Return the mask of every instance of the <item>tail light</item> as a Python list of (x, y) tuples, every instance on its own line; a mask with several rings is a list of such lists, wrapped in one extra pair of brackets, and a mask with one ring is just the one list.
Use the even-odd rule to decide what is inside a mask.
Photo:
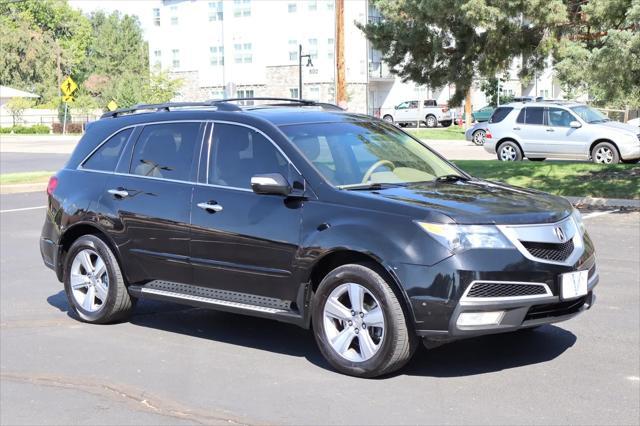
[(58, 183), (58, 178), (55, 176), (51, 176), (48, 183), (47, 188), (47, 194), (51, 196), (57, 187)]
[(445, 113), (449, 111), (449, 108), (447, 107), (443, 107), (442, 106), (441, 111)]
[(485, 139), (492, 139), (492, 137), (491, 133), (487, 130), (485, 133)]

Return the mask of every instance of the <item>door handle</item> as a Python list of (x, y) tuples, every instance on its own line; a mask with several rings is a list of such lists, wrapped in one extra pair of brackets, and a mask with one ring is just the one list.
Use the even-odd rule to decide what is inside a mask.
[(521, 128), (519, 127), (514, 127), (513, 130), (521, 130)]
[(117, 198), (124, 198), (129, 196), (129, 192), (121, 188), (117, 188), (119, 189), (109, 189), (108, 192), (109, 194), (113, 195)]
[(214, 213), (219, 212), (223, 210), (223, 207), (215, 202), (202, 202), (197, 204), (197, 208), (198, 207), (205, 210), (210, 213)]
[(548, 132), (553, 132), (556, 130), (552, 129), (549, 129), (549, 128), (545, 130)]

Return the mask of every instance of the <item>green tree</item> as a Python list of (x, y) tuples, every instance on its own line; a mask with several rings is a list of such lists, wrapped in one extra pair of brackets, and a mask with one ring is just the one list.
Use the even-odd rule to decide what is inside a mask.
[(33, 105), (33, 100), (26, 98), (21, 98), (17, 97), (9, 100), (5, 105), (6, 108), (12, 116), (13, 126), (16, 126), (21, 120), (23, 114), (25, 110), (29, 108)]

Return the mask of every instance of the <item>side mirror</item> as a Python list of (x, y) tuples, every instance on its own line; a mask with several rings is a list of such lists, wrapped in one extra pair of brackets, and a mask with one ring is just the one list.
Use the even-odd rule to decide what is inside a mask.
[(399, 108), (398, 105), (394, 106), (395, 111), (396, 110), (400, 109)]
[(581, 123), (577, 121), (571, 121), (569, 125), (572, 128), (576, 129), (582, 127)]
[(291, 186), (285, 177), (278, 173), (271, 174), (262, 174), (256, 175), (251, 178), (251, 187), (254, 193), (261, 194), (265, 194), (287, 196), (291, 193), (292, 189)]

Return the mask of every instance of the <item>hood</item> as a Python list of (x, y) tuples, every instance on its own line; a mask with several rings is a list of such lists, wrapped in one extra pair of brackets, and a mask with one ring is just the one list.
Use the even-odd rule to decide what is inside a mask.
[(423, 208), (446, 215), (459, 224), (523, 224), (554, 223), (570, 215), (572, 210), (571, 204), (563, 198), (538, 191), (524, 189), (487, 181), (474, 179), (470, 181), (446, 182), (426, 182), (403, 187), (398, 187), (369, 192), (368, 196), (404, 203), (409, 206)]
[(594, 123), (590, 125), (607, 128), (608, 130), (612, 129), (619, 130), (631, 133), (635, 135), (640, 131), (638, 127), (629, 124), (613, 121), (607, 121), (609, 122), (598, 123)]

